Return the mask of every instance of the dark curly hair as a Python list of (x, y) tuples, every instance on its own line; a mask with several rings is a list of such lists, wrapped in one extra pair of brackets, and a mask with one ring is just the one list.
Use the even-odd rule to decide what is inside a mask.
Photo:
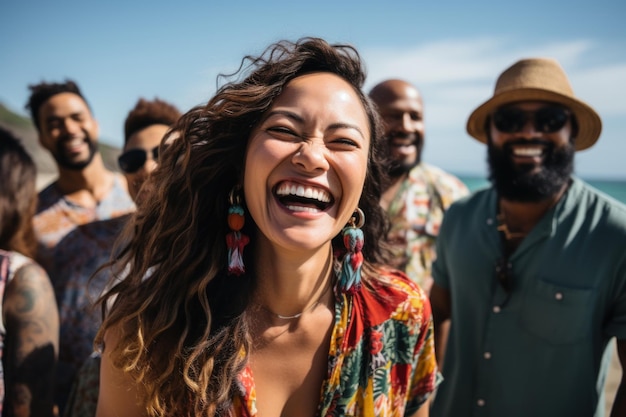
[[(362, 90), (366, 74), (359, 54), (352, 46), (341, 44), (332, 45), (320, 38), (304, 38), (295, 42), (283, 41), (273, 44), (260, 56), (245, 56), (237, 73), (221, 76), (227, 79), (239, 78), (225, 83), (204, 106), (195, 107), (182, 116), (172, 130), (177, 134), (149, 179), (156, 193), (140, 208), (127, 228), (120, 259), (112, 266), (116, 275), (122, 277), (100, 301), (105, 319), (96, 340), (97, 346), (101, 345), (105, 332), (113, 326), (122, 330), (118, 345), (109, 354), (114, 364), (129, 374), (144, 391), (144, 404), (150, 415), (184, 416), (217, 415), (237, 393), (237, 376), (246, 363), (251, 346), (248, 317), (245, 313), (255, 286), (253, 263), (255, 227), (253, 219), (247, 214), (244, 229), (251, 239), (245, 257), (247, 268), (245, 275), (234, 280), (227, 273), (226, 223), (229, 193), (242, 177), (246, 150), (250, 134), (289, 82), (300, 75), (315, 72), (327, 72), (340, 76), (353, 87), (367, 114), (371, 136), (366, 177), (359, 205), (368, 220), (363, 228), (365, 236), (363, 281), (366, 289), (377, 264), (385, 262), (387, 253), (383, 242), (387, 229), (386, 217), (379, 204), (385, 172), (381, 159), (382, 126), (375, 108)], [(333, 248), (342, 248), (341, 237), (333, 239)], [(106, 314), (106, 307), (114, 300), (114, 307)]]
[(72, 80), (67, 79), (61, 83), (51, 83), (43, 82), (29, 86), (31, 93), (25, 108), (30, 111), (32, 120), (38, 130), (40, 130), (39, 111), (42, 105), (53, 96), (62, 93), (72, 93), (78, 95), (86, 104), (92, 114), (93, 113), (89, 104), (76, 83)]
[(159, 124), (170, 126), (174, 124), (181, 116), (181, 112), (172, 104), (157, 98), (151, 101), (140, 98), (133, 109), (129, 113), (126, 118), (124, 126), (124, 143), (127, 144), (129, 137), (136, 132), (152, 125)]

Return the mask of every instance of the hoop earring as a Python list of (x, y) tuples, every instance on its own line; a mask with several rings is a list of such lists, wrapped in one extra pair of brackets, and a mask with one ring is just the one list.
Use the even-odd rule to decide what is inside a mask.
[(240, 186), (236, 186), (229, 192), (229, 202), (230, 206), (228, 210), (228, 215), (227, 219), (228, 225), (231, 230), (226, 236), (226, 241), (228, 249), (228, 274), (240, 276), (245, 272), (245, 267), (243, 261), (243, 249), (250, 241), (249, 237), (240, 231), (244, 224), (245, 220), (243, 207), (241, 203), (241, 197), (239, 193)]
[(361, 228), (365, 223), (365, 216), (363, 212), (360, 208), (356, 208), (346, 227), (342, 231), (344, 245), (347, 250), (342, 262), (341, 271), (338, 284), (340, 290), (344, 293), (354, 294), (360, 290), (361, 284), (361, 270), (364, 258), (362, 252), (364, 241), (364, 235)]

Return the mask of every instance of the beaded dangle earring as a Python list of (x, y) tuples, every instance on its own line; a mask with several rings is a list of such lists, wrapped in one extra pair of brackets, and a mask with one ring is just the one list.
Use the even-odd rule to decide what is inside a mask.
[(365, 215), (361, 209), (357, 208), (350, 219), (346, 227), (342, 231), (344, 245), (347, 250), (342, 262), (341, 271), (338, 284), (341, 291), (345, 293), (354, 294), (361, 288), (361, 269), (363, 262), (363, 257), (362, 250), (364, 242), (364, 235), (361, 229), (365, 222)]
[(228, 274), (239, 276), (245, 272), (245, 267), (243, 261), (243, 249), (250, 241), (249, 237), (241, 232), (243, 226), (245, 221), (243, 206), (241, 204), (241, 195), (237, 192), (240, 187), (236, 186), (229, 192), (229, 200), (230, 206), (228, 212), (227, 222), (231, 231), (226, 235), (226, 239), (228, 250)]

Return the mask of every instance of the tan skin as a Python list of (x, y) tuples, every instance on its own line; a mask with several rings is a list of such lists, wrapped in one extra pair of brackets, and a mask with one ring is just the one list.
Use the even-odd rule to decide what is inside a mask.
[[(331, 333), (334, 322), (334, 299), (332, 291), (328, 291), (331, 282), (330, 267), (320, 271), (319, 265), (329, 265), (332, 255), (328, 251), (325, 257), (321, 257), (320, 262), (309, 261), (307, 265), (290, 268), (273, 268), (269, 265), (264, 266), (271, 269), (266, 273), (275, 273), (284, 276), (294, 276), (306, 272), (312, 276), (318, 275), (309, 294), (313, 295), (306, 298), (307, 307), (291, 307), (306, 310), (300, 318), (287, 320), (279, 318), (267, 310), (260, 311), (261, 319), (253, 329), (252, 334), (255, 345), (250, 358), (250, 362), (257, 392), (257, 407), (261, 414), (267, 416), (314, 416), (318, 405), (322, 381), (326, 378), (329, 345)], [(275, 294), (290, 297), (290, 290), (304, 290), (299, 288), (286, 288)], [(316, 305), (314, 300), (320, 299), (320, 303)], [(314, 305), (313, 309), (308, 309), (310, 304)], [(292, 283), (292, 287), (300, 283)], [(278, 259), (273, 254), (272, 259)]]
[[(263, 311), (257, 327), (253, 329), (253, 340), (258, 341), (251, 352), (250, 363), (257, 392), (257, 409), (263, 417), (314, 416), (317, 410), (322, 383), (327, 374), (328, 349), (334, 322), (334, 300), (331, 285), (331, 239), (344, 227), (358, 202), (363, 184), (369, 144), (367, 119), (359, 100), (346, 82), (334, 75), (319, 73), (298, 77), (291, 82), (274, 104), (267, 117), (251, 135), (246, 164), (245, 188), (247, 205), (260, 230), (256, 266), (260, 276), (257, 300)], [(280, 207), (270, 190), (286, 181), (331, 191), (337, 204), (326, 213), (291, 212)], [(278, 319), (274, 314), (293, 315), (305, 311), (301, 318), (289, 320)], [(428, 406), (423, 406), (416, 416), (428, 416)]]
[[(50, 97), (39, 109), (38, 119), (40, 124), (39, 138), (40, 144), (54, 155), (59, 152), (58, 144), (62, 144), (61, 152), (74, 162), (80, 162), (88, 159), (88, 150), (87, 141), (97, 141), (99, 133), (98, 123), (93, 117), (87, 105), (81, 97), (73, 93), (65, 92)], [(59, 175), (56, 185), (65, 197), (83, 207), (91, 208), (96, 206), (107, 194), (113, 186), (115, 174), (105, 167), (100, 153), (96, 152), (91, 162), (82, 169), (74, 170), (58, 165)]]
[[(392, 155), (395, 159), (407, 164), (411, 164), (420, 159), (423, 146), (424, 131), (423, 108), (423, 100), (419, 91), (413, 85), (401, 80), (387, 80), (379, 84), (372, 89), (370, 96), (377, 106), (383, 121), (385, 130), (385, 135), (388, 139)], [(383, 193), (381, 200), (381, 206), (386, 210), (408, 173), (393, 179), (392, 183)]]
[(4, 406), (4, 413), (23, 417), (32, 416), (53, 416), (53, 382), (55, 366), (58, 357), (59, 335), (59, 317), (53, 289), (45, 271), (37, 265), (32, 264), (21, 267), (6, 287), (2, 312), (7, 331), (4, 352), (6, 395)]
[[(330, 338), (334, 323), (334, 296), (332, 290), (332, 237), (336, 236), (348, 221), (358, 203), (365, 178), (369, 146), (369, 123), (361, 102), (349, 84), (333, 74), (314, 73), (297, 77), (287, 85), (268, 113), (251, 134), (246, 155), (244, 189), (247, 207), (259, 231), (254, 260), (258, 286), (250, 309), (254, 318), (251, 331), (254, 344), (250, 353), (249, 362), (257, 395), (257, 413), (264, 417), (308, 417), (316, 415), (322, 384), (326, 376)], [(114, 328), (105, 335), (105, 350), (102, 358), (100, 395), (97, 416), (140, 416), (146, 413), (133, 403), (138, 391), (120, 370), (114, 369), (106, 352), (109, 347), (117, 343), (118, 337)], [(334, 203), (324, 210), (301, 206), (296, 203), (289, 207), (282, 204), (274, 192), (280, 185), (293, 183), (331, 195)], [(428, 416), (428, 407), (424, 405), (414, 416)], [(284, 320), (276, 315), (290, 316), (303, 313), (299, 318)]]
[[(538, 202), (526, 202), (512, 201), (501, 198), (499, 202), (500, 210), (505, 214), (507, 227), (511, 232), (527, 235), (541, 219), (549, 209), (553, 207), (566, 192), (567, 184), (560, 191), (551, 198)], [(450, 292), (446, 289), (434, 284), (431, 290), (430, 299), (433, 310), (433, 315), (435, 330), (435, 343), (438, 366), (442, 367), (448, 336), (451, 313), (451, 301)], [(521, 132), (508, 134), (500, 132), (491, 123), (490, 133), (493, 144), (501, 147), (506, 141), (521, 138), (539, 138), (552, 141), (557, 146), (563, 146), (569, 142), (572, 134), (572, 127), (570, 121), (558, 132), (546, 134), (535, 130), (530, 120)], [(616, 417), (626, 415), (626, 378), (623, 374), (615, 399), (611, 417)], [(536, 163), (536, 171), (541, 169), (541, 156), (524, 156), (520, 155), (512, 155), (513, 160), (518, 163)], [(626, 369), (626, 340), (617, 340), (617, 350), (622, 369)], [(547, 104), (542, 102), (520, 102), (517, 107), (531, 112)], [(512, 241), (508, 246), (509, 250), (514, 251), (524, 238), (519, 238)]]
[(124, 152), (134, 149), (140, 149), (147, 152), (147, 159), (143, 166), (138, 170), (132, 173), (124, 173), (127, 181), (129, 193), (134, 202), (138, 202), (144, 193), (140, 192), (141, 188), (147, 177), (157, 166), (157, 161), (153, 159), (153, 154), (152, 150), (159, 145), (162, 139), (170, 127), (163, 124), (155, 124), (146, 127), (132, 134), (128, 139), (124, 147)]
[[(423, 99), (419, 90), (409, 83), (402, 80), (392, 79), (381, 82), (370, 91), (369, 95), (376, 105), (383, 122), (385, 130), (385, 137), (388, 142), (392, 156), (398, 161), (410, 165), (420, 160), (424, 142), (425, 132)], [(392, 181), (381, 195), (380, 205), (386, 212), (396, 196), (401, 186), (409, 175), (408, 172), (391, 179)], [(389, 240), (397, 245), (406, 246), (406, 238), (402, 236), (388, 236)], [(429, 292), (431, 280), (421, 287)], [(395, 267), (403, 268), (399, 264)]]

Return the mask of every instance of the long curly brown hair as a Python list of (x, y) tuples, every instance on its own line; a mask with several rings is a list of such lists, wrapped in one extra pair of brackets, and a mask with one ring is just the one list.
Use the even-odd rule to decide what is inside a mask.
[[(246, 216), (244, 231), (252, 240), (245, 252), (246, 274), (239, 277), (227, 276), (227, 214), (229, 193), (242, 179), (245, 152), (250, 133), (289, 81), (305, 73), (328, 72), (340, 76), (353, 86), (368, 115), (371, 133), (369, 158), (365, 183), (360, 202), (367, 220), (363, 230), (367, 244), (362, 251), (366, 260), (364, 283), (367, 288), (367, 271), (387, 259), (383, 239), (387, 230), (386, 217), (379, 204), (382, 184), (386, 177), (381, 159), (382, 126), (374, 107), (362, 90), (366, 74), (358, 52), (350, 45), (332, 45), (319, 38), (304, 38), (295, 42), (283, 41), (273, 44), (258, 57), (245, 56), (236, 73), (223, 76), (228, 78), (206, 105), (195, 107), (182, 116), (172, 130), (176, 137), (163, 153), (159, 166), (149, 178), (155, 195), (138, 208), (121, 241), (126, 242), (112, 268), (119, 280), (100, 300), (105, 319), (95, 342), (101, 347), (105, 332), (113, 326), (121, 330), (120, 342), (110, 354), (114, 364), (129, 374), (144, 391), (144, 403), (149, 414), (155, 416), (218, 416), (239, 392), (237, 377), (246, 363), (251, 344), (245, 311), (255, 286), (255, 272), (251, 261), (255, 248), (255, 226), (251, 216)], [(343, 247), (338, 235), (333, 241), (333, 248)], [(107, 315), (106, 306), (113, 304)]]

